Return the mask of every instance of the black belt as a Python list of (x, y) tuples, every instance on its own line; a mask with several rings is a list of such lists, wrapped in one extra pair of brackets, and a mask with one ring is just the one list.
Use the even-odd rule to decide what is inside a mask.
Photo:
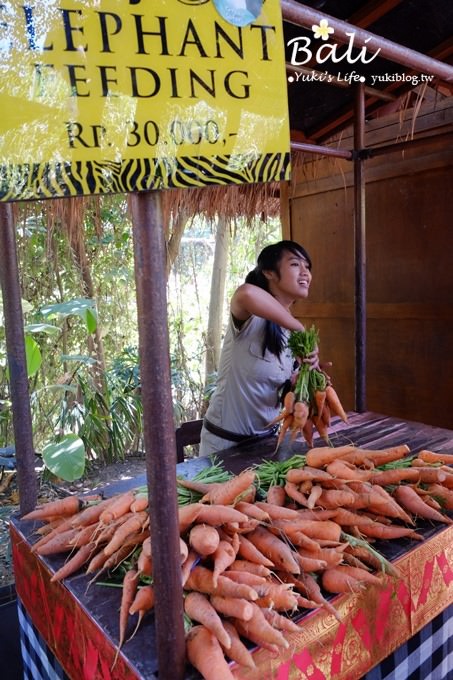
[(223, 439), (240, 444), (250, 444), (273, 435), (278, 431), (278, 424), (265, 433), (259, 434), (240, 434), (231, 432), (220, 427), (212, 423), (208, 419), (204, 418), (203, 424), (206, 430), (215, 435)]

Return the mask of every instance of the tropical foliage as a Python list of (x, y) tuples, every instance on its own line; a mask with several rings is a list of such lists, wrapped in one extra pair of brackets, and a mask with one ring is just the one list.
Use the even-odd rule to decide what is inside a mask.
[[(142, 412), (138, 358), (132, 234), (127, 202), (124, 196), (106, 196), (101, 198), (80, 199), (84, 202), (70, 205), (71, 215), (63, 209), (63, 201), (36, 202), (17, 206), (17, 242), (35, 449), (42, 456), (44, 464), (54, 475), (71, 481), (84, 474), (86, 464), (92, 461), (109, 462), (123, 459), (128, 453), (142, 448)], [(181, 421), (199, 417), (205, 404), (205, 398), (215, 381), (215, 375), (204, 376), (209, 293), (215, 234), (215, 220), (200, 217), (188, 221), (168, 279), (168, 313), (175, 426)], [(227, 299), (251, 267), (263, 245), (280, 237), (278, 220), (256, 221), (246, 229), (239, 222), (231, 224), (232, 234), (224, 309), (226, 318)], [(9, 378), (7, 364), (4, 323), (0, 299), (0, 447), (13, 443)]]

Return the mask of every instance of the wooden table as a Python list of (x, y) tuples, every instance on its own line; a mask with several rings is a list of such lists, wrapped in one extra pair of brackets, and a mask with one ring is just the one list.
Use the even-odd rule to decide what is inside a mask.
[[(264, 650), (258, 649), (253, 653), (259, 670), (251, 672), (234, 668), (235, 677), (245, 680), (283, 680), (308, 676), (313, 680), (334, 679), (357, 680), (442, 613), (453, 603), (453, 528), (422, 524), (420, 529), (426, 541), (415, 544), (407, 539), (376, 544), (379, 550), (396, 563), (401, 573), (401, 578), (382, 577), (382, 586), (367, 588), (364, 593), (338, 596), (333, 600), (342, 617), (341, 624), (323, 610), (301, 613), (298, 619), (301, 634), (289, 634), (290, 647), (274, 659)], [(120, 594), (117, 589), (94, 585), (87, 589), (87, 576), (75, 575), (63, 583), (50, 583), (50, 578), (65, 558), (38, 558), (30, 551), (35, 523), (13, 519), (11, 527), (14, 564), (23, 642), (28, 647), (26, 663), (35, 663), (35, 655), (46, 658), (48, 663), (61, 668), (56, 676), (92, 680), (152, 679), (156, 677), (157, 666), (152, 615), (148, 618), (135, 638), (126, 644), (113, 670), (112, 665), (118, 639), (118, 610)], [(350, 413), (348, 425), (335, 420), (330, 432), (333, 445), (350, 443), (375, 449), (406, 442), (414, 453), (424, 448), (453, 452), (453, 431), (442, 429), (367, 412), (363, 414)], [(275, 437), (250, 446), (234, 447), (218, 456), (228, 470), (236, 472), (251, 465), (275, 458)], [(193, 459), (177, 466), (177, 474), (191, 477), (210, 463), (210, 459)], [(145, 484), (145, 475), (102, 488), (105, 496)], [(305, 445), (297, 441), (279, 451), (279, 459), (306, 451)], [(189, 670), (187, 678), (196, 676)]]

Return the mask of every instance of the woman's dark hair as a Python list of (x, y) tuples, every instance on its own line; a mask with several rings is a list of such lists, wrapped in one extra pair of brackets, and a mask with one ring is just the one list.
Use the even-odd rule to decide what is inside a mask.
[[(305, 249), (296, 242), (289, 240), (283, 240), (265, 247), (258, 256), (257, 265), (252, 271), (247, 274), (245, 282), (255, 285), (269, 292), (269, 282), (263, 271), (273, 271), (279, 273), (278, 265), (284, 253), (288, 251), (296, 255), (304, 258), (308, 263), (310, 271), (312, 267), (311, 259)], [(282, 328), (274, 322), (266, 320), (264, 338), (262, 347), (263, 357), (266, 349), (278, 357), (279, 357), (285, 346), (283, 332)]]

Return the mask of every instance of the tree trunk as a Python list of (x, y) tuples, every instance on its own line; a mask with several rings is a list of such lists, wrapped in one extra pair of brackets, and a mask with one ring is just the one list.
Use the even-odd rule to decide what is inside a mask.
[(219, 216), (216, 234), (215, 248), (210, 293), (209, 314), (206, 341), (205, 380), (205, 385), (207, 386), (210, 375), (218, 370), (219, 360), (221, 348), (221, 341), (223, 314), (224, 298), (230, 239), (229, 221), (223, 216)]

